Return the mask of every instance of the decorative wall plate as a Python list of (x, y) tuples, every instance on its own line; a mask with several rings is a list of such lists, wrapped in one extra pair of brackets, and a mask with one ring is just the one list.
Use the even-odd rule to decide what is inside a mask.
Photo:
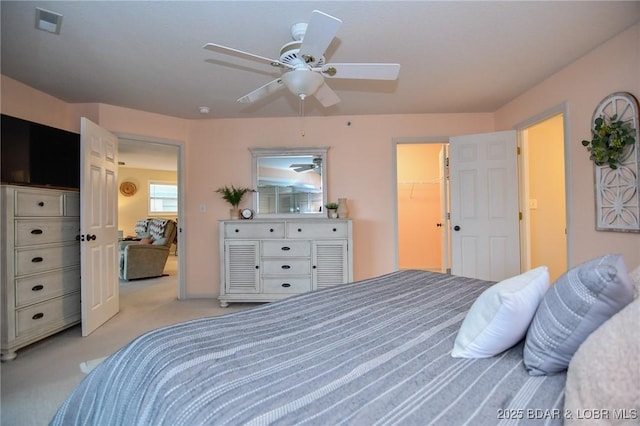
[(137, 188), (135, 184), (133, 182), (125, 181), (126, 182), (122, 182), (119, 188), (120, 191), (123, 196), (128, 196), (126, 197), (132, 196), (137, 192)]
[(611, 117), (616, 115), (619, 120), (629, 123), (631, 127), (635, 132), (635, 143), (626, 147), (618, 168), (613, 170), (607, 165), (600, 166), (594, 165), (595, 176), (596, 220), (596, 229), (609, 231), (640, 232), (640, 190), (639, 185), (640, 163), (640, 154), (638, 102), (634, 96), (625, 92), (617, 92), (606, 97), (600, 102), (594, 112), (592, 120), (592, 130), (595, 119), (601, 116)]

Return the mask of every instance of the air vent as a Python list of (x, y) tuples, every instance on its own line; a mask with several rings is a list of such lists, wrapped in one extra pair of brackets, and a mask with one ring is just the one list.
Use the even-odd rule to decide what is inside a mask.
[(59, 34), (61, 26), (62, 20), (63, 15), (58, 13), (39, 8), (36, 8), (35, 27), (40, 30), (55, 34)]

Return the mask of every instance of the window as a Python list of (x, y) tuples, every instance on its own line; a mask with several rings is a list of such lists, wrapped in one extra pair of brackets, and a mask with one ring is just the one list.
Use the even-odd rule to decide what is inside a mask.
[(155, 182), (151, 181), (149, 184), (149, 215), (170, 214), (176, 214), (178, 205), (177, 184), (168, 182)]

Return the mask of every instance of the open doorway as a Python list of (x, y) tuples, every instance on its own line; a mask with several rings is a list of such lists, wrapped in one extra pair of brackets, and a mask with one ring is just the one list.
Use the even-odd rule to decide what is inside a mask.
[(443, 151), (447, 145), (445, 141), (421, 142), (397, 143), (396, 148), (396, 187), (398, 251), (398, 269), (420, 269), (446, 273), (448, 266), (448, 245), (446, 241), (446, 221), (443, 216), (446, 211), (446, 191), (442, 192), (446, 185), (445, 173), (442, 167), (443, 161)]
[(549, 269), (551, 282), (555, 281), (567, 268), (567, 240), (564, 135), (564, 114), (559, 113), (540, 120), (520, 129), (521, 158), (520, 163), (520, 177), (521, 211), (523, 215), (521, 223), (521, 263), (524, 270), (546, 265)]
[[(169, 248), (169, 255), (163, 272), (168, 277), (162, 277), (176, 282), (174, 293), (177, 298), (184, 298), (184, 269), (183, 260), (184, 244), (181, 240), (183, 223), (181, 219), (181, 209), (183, 197), (181, 160), (183, 156), (183, 145), (177, 142), (137, 137), (133, 136), (119, 135), (119, 144), (118, 153), (119, 157), (118, 186), (120, 190), (118, 196), (118, 228), (123, 237), (135, 235), (135, 225), (138, 220), (147, 218), (166, 219), (176, 222), (176, 238)], [(122, 184), (135, 187), (135, 194), (122, 193)], [(133, 283), (141, 280), (134, 280)]]
[[(567, 245), (564, 112), (555, 111), (518, 127), (519, 144), (518, 169), (518, 195), (521, 215), (520, 226), (520, 270), (524, 271), (542, 265), (548, 265), (552, 281), (556, 279), (567, 269), (568, 250)], [(447, 234), (449, 223), (446, 214), (448, 208), (447, 191), (437, 191), (443, 175), (438, 155), (442, 147), (449, 145), (447, 140), (424, 139), (420, 140), (394, 140), (394, 164), (396, 171), (396, 205), (397, 269), (415, 268), (446, 272), (451, 260)], [(448, 182), (445, 178), (443, 182), (445, 187)], [(440, 267), (437, 258), (442, 262)]]

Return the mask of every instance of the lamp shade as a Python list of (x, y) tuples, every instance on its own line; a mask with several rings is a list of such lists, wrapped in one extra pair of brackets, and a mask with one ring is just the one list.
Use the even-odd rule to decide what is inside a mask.
[(282, 76), (285, 85), (291, 92), (302, 99), (315, 93), (324, 82), (324, 78), (319, 73), (305, 69), (301, 69), (297, 70), (293, 70), (286, 73)]

